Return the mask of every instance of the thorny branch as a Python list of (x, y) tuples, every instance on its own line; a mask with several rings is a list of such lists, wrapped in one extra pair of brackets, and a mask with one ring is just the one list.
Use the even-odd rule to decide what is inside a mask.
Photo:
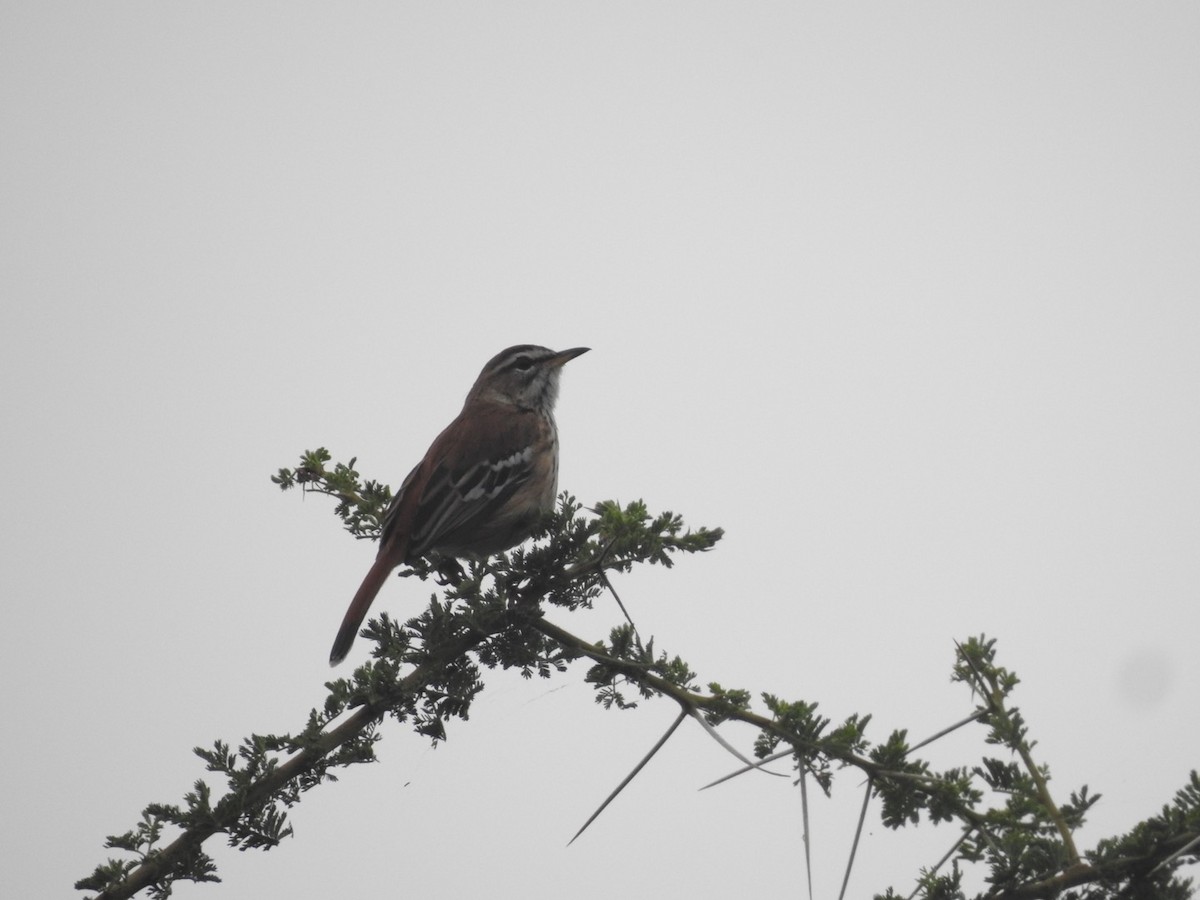
[[(613, 573), (647, 562), (670, 566), (673, 554), (707, 551), (722, 537), (719, 529), (688, 531), (672, 512), (651, 517), (643, 504), (600, 503), (586, 516), (567, 494), (544, 536), (532, 546), (475, 565), (420, 616), (402, 625), (383, 614), (363, 632), (377, 643), (372, 660), (346, 679), (331, 682), (323, 711), (312, 711), (307, 728), (295, 736), (251, 736), (235, 754), (218, 741), (213, 751), (197, 750), (212, 771), (227, 775), (230, 791), (214, 806), (204, 781), (187, 798), (187, 810), (151, 803), (136, 830), (109, 839), (109, 846), (135, 854), (136, 860), (111, 860), (75, 886), (99, 892), (94, 900), (119, 900), (147, 888), (155, 898), (166, 897), (174, 880), (218, 880), (201, 846), (212, 834), (225, 834), (233, 846), (270, 848), (289, 833), (285, 813), (305, 791), (334, 776), (328, 769), (372, 760), (379, 722), (388, 715), (437, 741), (445, 738), (444, 720), (464, 715), (481, 689), (480, 666), (505, 666), (548, 678), (579, 658), (592, 662), (587, 677), (605, 707), (635, 708), (622, 692), (632, 689), (643, 699), (670, 697), (682, 712), (714, 725), (737, 721), (757, 730), (754, 752), (761, 762), (790, 754), (804, 784), (809, 776), (829, 795), (834, 767), (853, 767), (866, 774), (886, 826), (896, 828), (920, 820), (961, 822), (963, 830), (950, 854), (952, 871), (925, 870), (916, 893), (928, 897), (962, 897), (958, 864), (986, 863), (991, 871), (988, 898), (1115, 898), (1134, 886), (1176, 899), (1187, 896), (1187, 884), (1173, 877), (1174, 869), (1200, 855), (1200, 778), (1195, 774), (1163, 814), (1081, 856), (1071, 835), (1097, 797), (1084, 789), (1063, 807), (1051, 797), (1047, 770), (1035, 763), (1020, 712), (1005, 701), (1018, 679), (994, 663), (994, 642), (976, 638), (959, 645), (955, 676), (985, 698), (983, 707), (940, 734), (976, 720), (990, 729), (989, 743), (1006, 746), (1022, 761), (1023, 773), (1001, 759), (939, 773), (915, 757), (903, 731), (873, 745), (864, 735), (871, 716), (854, 715), (833, 729), (814, 704), (761, 695), (769, 716), (750, 710), (750, 693), (710, 683), (702, 692), (687, 664), (644, 643), (631, 624), (613, 629), (608, 642), (588, 642), (544, 617), (545, 605), (571, 610), (589, 606)], [(283, 489), (298, 486), (337, 498), (336, 513), (355, 537), (373, 537), (391, 491), (376, 482), (361, 483), (353, 462), (328, 468), (324, 449), (305, 454), (297, 470), (282, 469), (274, 479)], [(985, 808), (979, 782), (1010, 797), (1008, 807)], [(436, 560), (420, 562), (407, 574), (429, 579), (437, 571)], [(181, 833), (165, 847), (155, 847), (165, 824)], [(1033, 866), (1026, 849), (1037, 847), (1047, 861)], [(1069, 892), (1089, 884), (1087, 895)]]

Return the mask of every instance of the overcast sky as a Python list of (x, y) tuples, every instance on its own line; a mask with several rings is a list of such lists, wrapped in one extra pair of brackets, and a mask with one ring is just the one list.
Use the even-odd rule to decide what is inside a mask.
[[(130, 829), (147, 802), (177, 802), (203, 772), (191, 746), (298, 728), (323, 697), (329, 644), (374, 551), (341, 532), (326, 499), (277, 492), (268, 475), (317, 445), (396, 485), (456, 410), (483, 362), (510, 343), (593, 347), (566, 369), (560, 401), (561, 485), (586, 501), (636, 498), (728, 532), (716, 552), (618, 581), (641, 631), (721, 684), (817, 702), (830, 718), (872, 712), (874, 740), (904, 726), (918, 739), (969, 713), (973, 699), (948, 681), (955, 640), (985, 631), (1023, 680), (1016, 695), (1061, 797), (1085, 783), (1104, 796), (1081, 840), (1085, 846), (1158, 811), (1199, 763), (1197, 608), (1200, 569), (1200, 6), (1193, 3), (816, 4), (782, 3), (8, 3), (0, 5), (0, 364), (7, 485), (3, 517), (3, 871), (11, 897), (62, 897), (105, 856), (104, 835)], [(270, 853), (237, 854), (212, 841), (224, 884), (177, 887), (179, 900), (329, 896), (804, 896), (798, 792), (781, 779), (747, 778), (698, 794), (733, 761), (689, 724), (574, 847), (566, 840), (676, 715), (665, 701), (624, 714), (597, 709), (580, 667), (548, 683), (499, 674), (439, 750), (389, 722), (375, 764), (310, 793), (292, 815), (297, 836)], [(956, 838), (948, 829), (888, 833), (873, 808), (849, 896), (910, 885)], [(813, 809), (816, 896), (836, 897), (862, 782), (848, 771)], [(595, 640), (621, 619), (614, 603), (552, 619)], [(956, 734), (929, 753), (940, 767), (978, 760), (984, 732)], [(414, 582), (392, 580), (375, 608), (412, 616), (426, 597)], [(746, 749), (753, 734), (726, 729)]]

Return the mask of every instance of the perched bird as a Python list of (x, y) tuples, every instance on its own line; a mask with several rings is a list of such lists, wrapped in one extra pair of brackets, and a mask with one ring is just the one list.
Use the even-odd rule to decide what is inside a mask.
[(350, 604), (331, 650), (330, 665), (335, 665), (345, 658), (373, 601), (392, 570), (432, 552), (449, 557), (483, 558), (522, 543), (553, 508), (557, 490), (558, 449), (557, 430), (553, 414), (562, 366), (590, 348), (578, 348), (557, 352), (535, 345), (517, 345), (500, 352), (485, 365), (466, 398), (462, 411), (435, 439), (425, 455), (404, 480), (385, 514), (377, 557)]

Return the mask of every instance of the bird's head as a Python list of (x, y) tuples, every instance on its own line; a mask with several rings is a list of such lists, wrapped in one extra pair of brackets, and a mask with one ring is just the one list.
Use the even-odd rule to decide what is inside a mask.
[(504, 403), (526, 409), (540, 410), (548, 415), (552, 412), (557, 396), (561, 367), (570, 360), (586, 352), (590, 348), (575, 348), (557, 352), (538, 345), (517, 345), (500, 352), (486, 364), (477, 379), (468, 397), (468, 401), (481, 400)]

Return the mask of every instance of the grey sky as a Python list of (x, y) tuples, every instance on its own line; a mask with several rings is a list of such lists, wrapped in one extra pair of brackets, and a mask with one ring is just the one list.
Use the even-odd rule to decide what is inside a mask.
[[(967, 714), (972, 700), (948, 682), (954, 639), (986, 631), (1023, 680), (1017, 698), (1063, 795), (1085, 783), (1104, 794), (1083, 844), (1156, 812), (1200, 761), (1195, 640), (1200, 569), (1200, 61), (1196, 4), (806, 5), (782, 3), (208, 4), (7, 2), (0, 9), (0, 381), (9, 478), (3, 528), (4, 872), (13, 897), (61, 897), (104, 856), (103, 836), (131, 827), (148, 801), (176, 802), (202, 772), (191, 746), (298, 727), (323, 694), (328, 644), (373, 552), (343, 535), (323, 499), (278, 494), (267, 476), (317, 444), (395, 485), (457, 409), (483, 361), (512, 342), (594, 348), (567, 368), (559, 407), (563, 485), (585, 501), (640, 498), (729, 533), (714, 554), (622, 579), (622, 595), (643, 630), (713, 681), (820, 703), (825, 715), (875, 714), (874, 739), (903, 726), (919, 738)], [(686, 728), (575, 847), (565, 841), (674, 717), (666, 702), (624, 714), (600, 712), (576, 671), (545, 684), (501, 676), (440, 750), (388, 724), (380, 763), (313, 792), (293, 813), (297, 836), (266, 856), (215, 849), (223, 885), (177, 888), (180, 900), (377, 894), (610, 897), (617, 877), (637, 896), (802, 895), (798, 792), (763, 777), (696, 794), (731, 762), (707, 737)], [(954, 840), (944, 829), (892, 834), (875, 824), (861, 846), (851, 896), (907, 885)], [(851, 773), (814, 810), (817, 896), (834, 896), (862, 794)], [(425, 602), (415, 584), (393, 580), (375, 606), (404, 616)], [(621, 617), (604, 602), (561, 625), (598, 639)], [(976, 760), (983, 735), (964, 733), (932, 751), (939, 766)]]

